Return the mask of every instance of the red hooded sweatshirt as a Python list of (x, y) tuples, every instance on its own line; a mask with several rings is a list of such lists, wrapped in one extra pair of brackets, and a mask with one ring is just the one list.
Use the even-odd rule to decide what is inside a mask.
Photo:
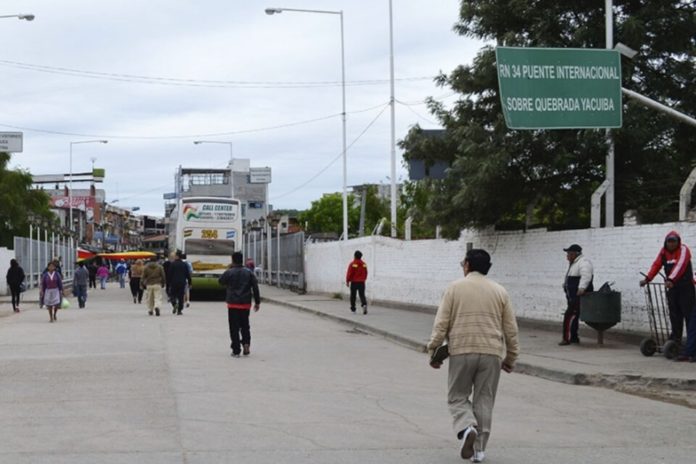
[[(660, 268), (664, 268), (667, 279), (675, 283), (683, 279), (687, 281), (693, 281), (693, 273), (691, 263), (691, 253), (688, 247), (682, 243), (680, 235), (677, 231), (670, 231), (665, 238), (664, 246), (659, 252), (648, 273), (647, 278), (648, 281), (653, 280), (660, 270)], [(678, 247), (672, 252), (666, 249), (667, 239), (674, 236), (678, 241)]]
[(360, 259), (355, 259), (349, 264), (346, 276), (346, 282), (349, 283), (353, 282), (358, 283), (362, 283), (366, 281), (368, 273), (366, 263)]

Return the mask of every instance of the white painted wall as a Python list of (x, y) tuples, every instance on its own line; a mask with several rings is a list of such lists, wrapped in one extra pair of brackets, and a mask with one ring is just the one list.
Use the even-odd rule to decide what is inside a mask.
[(7, 285), (6, 278), (7, 272), (10, 266), (10, 260), (15, 258), (14, 251), (0, 246), (0, 295), (9, 295), (9, 289)]
[(489, 275), (508, 289), (519, 317), (560, 322), (565, 306), (565, 298), (561, 286), (567, 269), (564, 248), (574, 243), (581, 244), (585, 254), (594, 264), (596, 289), (606, 281), (615, 282), (614, 288), (622, 292), (623, 320), (617, 328), (627, 331), (645, 331), (649, 329), (645, 307), (644, 293), (638, 286), (641, 271), (646, 272), (660, 249), (667, 231), (678, 229), (686, 245), (696, 244), (696, 223), (676, 223), (553, 232), (542, 230), (519, 232), (465, 231), (459, 241), (427, 240), (406, 242), (383, 237), (370, 237), (351, 240), (344, 244), (340, 242), (309, 244), (306, 251), (306, 274), (307, 290), (311, 292), (348, 294), (345, 285), (345, 272), (355, 250), (362, 250), (369, 272), (367, 294), (369, 299), (425, 306), (437, 306), (447, 284), (463, 275), (459, 263), (465, 255), (467, 242), (472, 242), (474, 247), (486, 249), (492, 256), (493, 266)]

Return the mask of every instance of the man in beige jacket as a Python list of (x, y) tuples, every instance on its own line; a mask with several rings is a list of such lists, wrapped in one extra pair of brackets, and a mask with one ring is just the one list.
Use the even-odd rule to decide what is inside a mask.
[[(461, 442), (459, 455), (464, 459), (471, 458), (473, 462), (482, 462), (491, 429), (492, 413), (501, 369), (507, 372), (512, 371), (519, 352), (517, 323), (507, 292), (504, 288), (486, 277), (491, 266), (490, 255), (483, 249), (471, 249), (462, 263), (465, 277), (452, 283), (446, 290), (436, 316), (428, 348), (430, 355), (447, 340), (449, 355), (448, 404), (453, 420), (454, 430)], [(441, 368), (442, 362), (431, 359), (431, 366), (436, 369)], [(473, 400), (469, 400), (473, 390)]]

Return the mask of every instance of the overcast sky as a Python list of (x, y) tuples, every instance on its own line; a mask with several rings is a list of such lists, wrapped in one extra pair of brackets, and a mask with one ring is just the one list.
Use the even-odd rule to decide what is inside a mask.
[[(0, 14), (35, 13), (35, 22), (0, 18), (0, 131), (24, 130), (24, 152), (13, 156), (12, 166), (27, 168), (34, 174), (68, 173), (70, 142), (106, 137), (110, 143), (74, 145), (73, 172), (89, 171), (92, 157), (96, 157), (96, 167), (106, 168), (106, 201), (118, 200), (120, 206), (139, 206), (144, 213), (163, 215), (162, 193), (173, 191), (173, 178), (176, 167), (224, 167), (229, 159), (229, 147), (219, 144), (193, 145), (196, 139), (233, 141), (235, 157), (252, 159), (252, 166), (272, 166), (271, 202), (275, 208), (306, 208), (324, 193), (341, 191), (341, 140), (340, 36), (338, 16), (287, 12), (270, 17), (264, 13), (266, 7), (343, 10), (345, 18), (346, 64), (347, 82), (380, 80), (376, 85), (350, 85), (347, 90), (348, 144), (357, 139), (389, 101), (388, 0), (67, 0), (0, 0)], [(430, 95), (451, 103), (455, 98), (448, 89), (437, 88), (429, 77), (454, 69), (458, 64), (469, 63), (482, 44), (456, 35), (451, 29), (458, 16), (459, 0), (394, 0), (395, 58), (396, 98), (412, 106), (397, 105), (396, 122), (398, 140), (416, 123), (427, 129), (437, 127), (421, 102)], [(389, 112), (387, 108), (348, 152), (348, 185), (389, 181)], [(326, 86), (298, 87), (297, 83), (329, 82)], [(398, 152), (398, 177), (407, 176)], [(321, 119), (280, 129), (272, 127)], [(308, 183), (334, 160), (334, 164)], [(169, 79), (147, 80), (132, 76)], [(225, 81), (220, 84), (200, 81)]]

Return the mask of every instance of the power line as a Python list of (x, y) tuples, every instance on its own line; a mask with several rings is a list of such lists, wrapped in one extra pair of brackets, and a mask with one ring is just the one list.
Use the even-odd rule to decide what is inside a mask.
[[(232, 131), (211, 133), (178, 135), (146, 136), (118, 135), (119, 134), (89, 134), (57, 131), (48, 129), (36, 128), (0, 123), (0, 127), (4, 127), (18, 130), (56, 135), (112, 139), (137, 140), (156, 140), (179, 139), (191, 139), (208, 137), (210, 138), (255, 133), (275, 130), (314, 123), (340, 117), (342, 113), (337, 113), (316, 118), (286, 123), (270, 126)], [(382, 104), (359, 110), (348, 112), (348, 114), (357, 114), (371, 111), (382, 107), (384, 103)]]
[(395, 101), (409, 110), (420, 119), (434, 125), (442, 125), (422, 115), (418, 112), (413, 109), (411, 105), (402, 102), (398, 100)]
[[(343, 156), (343, 151), (334, 158), (323, 168), (302, 184), (283, 194), (273, 197), (272, 200), (276, 200), (292, 194), (308, 185), (326, 171), (337, 161)], [(371, 128), (382, 115), (389, 106), (387, 103), (382, 109), (365, 128), (346, 148), (346, 150), (351, 147), (360, 140), (365, 133)]]
[[(95, 79), (156, 85), (215, 88), (248, 88), (252, 89), (277, 88), (317, 88), (342, 86), (342, 81), (255, 81), (233, 80), (189, 79), (156, 76), (150, 76), (122, 73), (112, 73), (83, 70), (71, 68), (39, 65), (8, 60), (0, 60), (0, 66), (37, 72), (52, 74)], [(388, 83), (389, 79), (374, 79), (370, 80), (358, 80), (345, 82), (347, 86), (362, 86), (379, 85)], [(395, 79), (402, 82), (432, 80), (433, 76), (411, 77), (399, 78)]]

